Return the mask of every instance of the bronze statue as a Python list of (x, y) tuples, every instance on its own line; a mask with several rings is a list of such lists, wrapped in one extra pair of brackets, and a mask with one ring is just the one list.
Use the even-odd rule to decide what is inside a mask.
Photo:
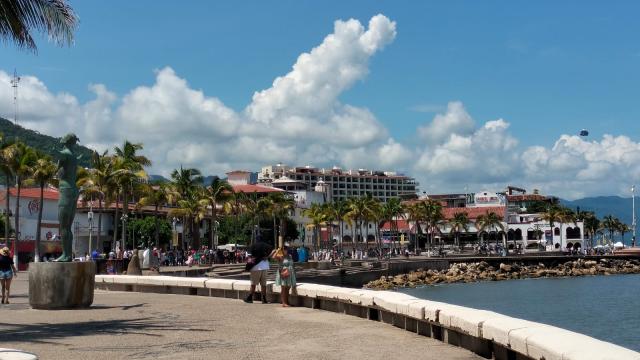
[(76, 183), (78, 161), (81, 156), (76, 157), (71, 148), (79, 141), (75, 134), (71, 133), (66, 135), (60, 140), (64, 147), (60, 152), (60, 159), (58, 163), (59, 192), (58, 215), (63, 254), (54, 261), (65, 262), (72, 261), (72, 247), (73, 239), (72, 226), (76, 212), (77, 204), (79, 193)]

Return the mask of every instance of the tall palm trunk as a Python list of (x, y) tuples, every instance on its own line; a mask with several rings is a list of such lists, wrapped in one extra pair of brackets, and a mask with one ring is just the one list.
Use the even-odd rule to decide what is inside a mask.
[[(213, 249), (214, 247), (214, 238), (215, 240), (214, 234), (214, 230), (215, 212), (216, 212), (215, 207), (215, 202), (211, 202), (210, 204), (212, 208), (211, 219), (210, 217), (209, 226), (210, 244), (210, 248)], [(253, 228), (252, 231), (252, 238), (253, 240), (253, 236), (255, 236), (255, 232)], [(252, 240), (252, 244), (254, 241)]]
[[(279, 232), (279, 246), (283, 246), (285, 239), (284, 240), (286, 233), (286, 218), (282, 218), (278, 221), (280, 221)], [(280, 240), (281, 238), (282, 240), (281, 242)]]
[(19, 223), (19, 209), (21, 193), (21, 178), (16, 177), (16, 181), (17, 193), (16, 200), (14, 217), (15, 223), (14, 227), (15, 231), (15, 245), (14, 258), (14, 262), (17, 267), (18, 261), (18, 250), (20, 230)]
[(40, 262), (40, 248), (41, 232), (41, 228), (43, 208), (44, 203), (43, 202), (44, 183), (40, 183), (40, 190), (39, 205), (37, 225), (36, 236), (35, 241), (34, 262)]
[(200, 245), (200, 235), (199, 237), (200, 231), (200, 225), (198, 220), (194, 217), (192, 221), (191, 222), (192, 230), (191, 234), (192, 234), (192, 245), (194, 249), (199, 249)]
[[(116, 193), (116, 199), (114, 221), (114, 233), (113, 238), (112, 249), (115, 249), (117, 238), (118, 240), (119, 218), (119, 195), (120, 194)], [(125, 245), (126, 244), (122, 244), (120, 245), (123, 250), (127, 249)]]
[(353, 223), (351, 223), (351, 230), (352, 240), (352, 244), (354, 255), (357, 248), (356, 245), (357, 244), (355, 234), (355, 224)]
[(344, 237), (344, 221), (340, 219), (339, 221), (340, 225), (340, 237), (339, 241), (340, 247), (339, 247), (342, 252), (342, 244)]
[(9, 233), (10, 223), (9, 219), (10, 207), (10, 178), (9, 173), (5, 173), (6, 186), (5, 203), (5, 214), (4, 223), (5, 227), (4, 231), (5, 243), (9, 244)]
[(328, 223), (328, 248), (331, 249), (332, 249), (333, 245), (333, 226), (332, 221), (329, 220)]
[(277, 233), (276, 221), (276, 217), (274, 216), (272, 217), (273, 223), (273, 238), (274, 248), (278, 248), (277, 236), (276, 231)]
[[(103, 212), (102, 205), (102, 199), (100, 196), (99, 201), (98, 221), (96, 241), (96, 247), (97, 249), (98, 245), (102, 245), (101, 240), (101, 230), (102, 210)], [(115, 250), (114, 246), (111, 248)]]
[[(128, 193), (127, 188), (123, 189), (123, 203), (122, 201), (123, 209), (123, 217), (127, 218), (128, 210)], [(121, 237), (123, 245), (126, 244), (127, 238), (127, 224), (128, 218), (127, 221), (123, 221), (122, 228), (122, 237)]]
[(155, 244), (156, 248), (159, 248), (159, 205), (157, 202), (155, 205), (155, 225), (154, 234)]

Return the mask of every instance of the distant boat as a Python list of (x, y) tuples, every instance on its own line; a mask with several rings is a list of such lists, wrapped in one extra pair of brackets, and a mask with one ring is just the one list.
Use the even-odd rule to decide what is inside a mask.
[(589, 134), (588, 130), (584, 129), (583, 129), (579, 132), (579, 136), (585, 137), (589, 135)]

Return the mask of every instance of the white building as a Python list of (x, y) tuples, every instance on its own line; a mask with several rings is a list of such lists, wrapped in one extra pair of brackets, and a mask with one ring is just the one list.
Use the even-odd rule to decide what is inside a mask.
[(363, 169), (355, 170), (343, 170), (337, 167), (331, 169), (317, 168), (311, 166), (297, 167), (291, 167), (281, 164), (264, 166), (258, 176), (258, 183), (276, 185), (278, 179), (285, 178), (293, 186), (297, 187), (301, 186), (310, 191), (315, 188), (319, 181), (323, 180), (328, 188), (330, 197), (336, 200), (343, 200), (370, 194), (375, 198), (385, 202), (392, 198), (402, 198), (415, 196), (418, 184), (415, 179), (398, 173), (386, 171), (375, 171)]
[[(470, 194), (454, 194), (432, 195), (427, 197), (433, 200), (440, 201), (443, 206), (443, 215), (445, 220), (451, 220), (456, 213), (466, 213), (469, 219), (468, 230), (458, 234), (462, 244), (475, 244), (482, 239), (490, 243), (506, 241), (507, 247), (511, 248), (515, 245), (530, 249), (536, 249), (542, 246), (549, 251), (572, 249), (585, 249), (585, 238), (584, 225), (581, 220), (574, 223), (560, 223), (556, 221), (551, 228), (549, 221), (544, 221), (541, 213), (527, 213), (527, 204), (537, 201), (549, 201), (548, 197), (537, 194), (526, 194), (523, 189), (509, 187), (505, 193), (486, 191)], [(475, 222), (478, 217), (489, 212), (494, 212), (502, 221), (503, 232), (500, 228), (486, 229), (480, 233), (476, 227)], [(453, 237), (450, 226), (446, 221), (439, 228), (442, 236), (438, 235), (437, 238), (446, 237), (450, 242)], [(408, 232), (408, 224), (404, 223), (404, 227), (400, 231)], [(517, 189), (519, 193), (514, 195), (511, 189)]]

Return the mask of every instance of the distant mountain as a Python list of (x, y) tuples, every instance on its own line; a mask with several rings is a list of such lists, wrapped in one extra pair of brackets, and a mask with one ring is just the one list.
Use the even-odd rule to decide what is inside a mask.
[(599, 196), (597, 197), (590, 197), (569, 201), (560, 199), (561, 204), (574, 210), (578, 207), (584, 211), (594, 211), (599, 218), (608, 215), (612, 215), (618, 218), (623, 222), (629, 225), (632, 223), (632, 198), (624, 198), (617, 196)]
[[(149, 181), (158, 182), (166, 182), (170, 181), (170, 180), (161, 175), (155, 175), (151, 174), (153, 175), (149, 175)], [(203, 184), (206, 186), (210, 186), (211, 184), (214, 180), (220, 178), (216, 175), (212, 175), (208, 176), (203, 177)]]
[(215, 179), (219, 179), (220, 178), (216, 175), (212, 175), (204, 177), (203, 181), (203, 185), (206, 186), (210, 186)]
[[(5, 139), (15, 139), (16, 137), (21, 141), (28, 145), (49, 155), (56, 160), (60, 157), (58, 155), (63, 146), (60, 143), (60, 138), (57, 138), (42, 134), (36, 131), (24, 128), (18, 125), (15, 125), (10, 121), (4, 118), (0, 117), (0, 132), (4, 135)], [(90, 164), (93, 151), (85, 146), (77, 145), (76, 150), (82, 155), (79, 164), (84, 167), (88, 167)]]
[(161, 175), (157, 175), (151, 174), (149, 175), (148, 176), (148, 181), (151, 182), (167, 182), (170, 180)]

